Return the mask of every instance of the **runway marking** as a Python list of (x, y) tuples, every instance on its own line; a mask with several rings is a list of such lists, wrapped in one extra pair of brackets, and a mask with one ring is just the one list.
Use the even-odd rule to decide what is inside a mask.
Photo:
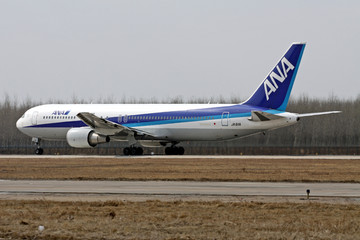
[(206, 182), (174, 181), (48, 181), (18, 180), (14, 181), (10, 180), (0, 181), (0, 194), (28, 193), (77, 194), (118, 194), (151, 195), (189, 195), (220, 196), (305, 196), (308, 188), (311, 196), (328, 197), (360, 197), (360, 184), (356, 183), (298, 183), (276, 182)]

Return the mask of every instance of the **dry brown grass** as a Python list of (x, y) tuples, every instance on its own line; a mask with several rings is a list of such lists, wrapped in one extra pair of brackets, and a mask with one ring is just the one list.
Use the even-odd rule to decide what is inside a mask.
[(355, 159), (283, 159), (275, 158), (271, 159), (263, 158), (242, 159), (244, 158), (230, 159), (226, 158), (222, 159), (208, 158), (210, 159), (184, 158), (116, 158), (111, 157), (107, 158), (0, 158), (0, 179), (62, 179), (95, 180), (189, 180), (202, 181), (206, 180), (215, 181), (266, 181), (327, 182), (360, 182), (360, 161)]
[[(244, 202), (230, 203), (216, 201), (206, 202), (187, 202), (179, 201), (165, 202), (157, 201), (135, 202), (110, 201), (106, 202), (60, 202), (40, 200), (36, 201), (16, 201), (0, 200), (0, 238), (25, 239), (360, 239), (360, 205), (321, 204), (308, 202), (304, 203), (264, 203)], [(45, 226), (45, 230), (41, 234), (38, 230), (39, 225)]]

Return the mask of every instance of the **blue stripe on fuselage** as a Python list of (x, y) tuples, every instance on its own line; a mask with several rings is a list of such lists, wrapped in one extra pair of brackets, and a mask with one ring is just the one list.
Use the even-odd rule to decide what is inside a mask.
[(87, 126), (83, 121), (79, 120), (80, 121), (75, 121), (61, 122), (51, 123), (35, 125), (31, 126), (26, 126), (32, 128), (33, 127), (50, 128), (70, 128), (83, 127)]

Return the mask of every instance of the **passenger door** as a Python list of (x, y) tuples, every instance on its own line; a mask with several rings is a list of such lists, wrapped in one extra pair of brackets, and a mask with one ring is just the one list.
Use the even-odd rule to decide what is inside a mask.
[(37, 125), (37, 121), (38, 113), (36, 110), (35, 112), (33, 112), (31, 121), (32, 125)]
[(221, 122), (222, 126), (228, 126), (229, 122), (229, 112), (223, 112), (222, 115)]

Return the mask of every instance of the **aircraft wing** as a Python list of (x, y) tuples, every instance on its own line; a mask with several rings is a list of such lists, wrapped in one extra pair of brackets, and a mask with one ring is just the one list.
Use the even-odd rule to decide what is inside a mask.
[(77, 114), (78, 119), (79, 118), (86, 124), (90, 127), (95, 130), (95, 132), (105, 135), (114, 136), (114, 135), (129, 136), (129, 137), (134, 136), (135, 132), (137, 134), (144, 135), (153, 136), (143, 131), (139, 131), (138, 129), (129, 128), (120, 124), (113, 122), (103, 118), (101, 118), (91, 113), (87, 112), (82, 112)]
[(296, 114), (298, 115), (296, 116), (300, 118), (305, 117), (317, 116), (321, 115), (334, 114), (341, 113), (341, 111), (330, 111), (326, 112), (322, 112), (312, 113)]

